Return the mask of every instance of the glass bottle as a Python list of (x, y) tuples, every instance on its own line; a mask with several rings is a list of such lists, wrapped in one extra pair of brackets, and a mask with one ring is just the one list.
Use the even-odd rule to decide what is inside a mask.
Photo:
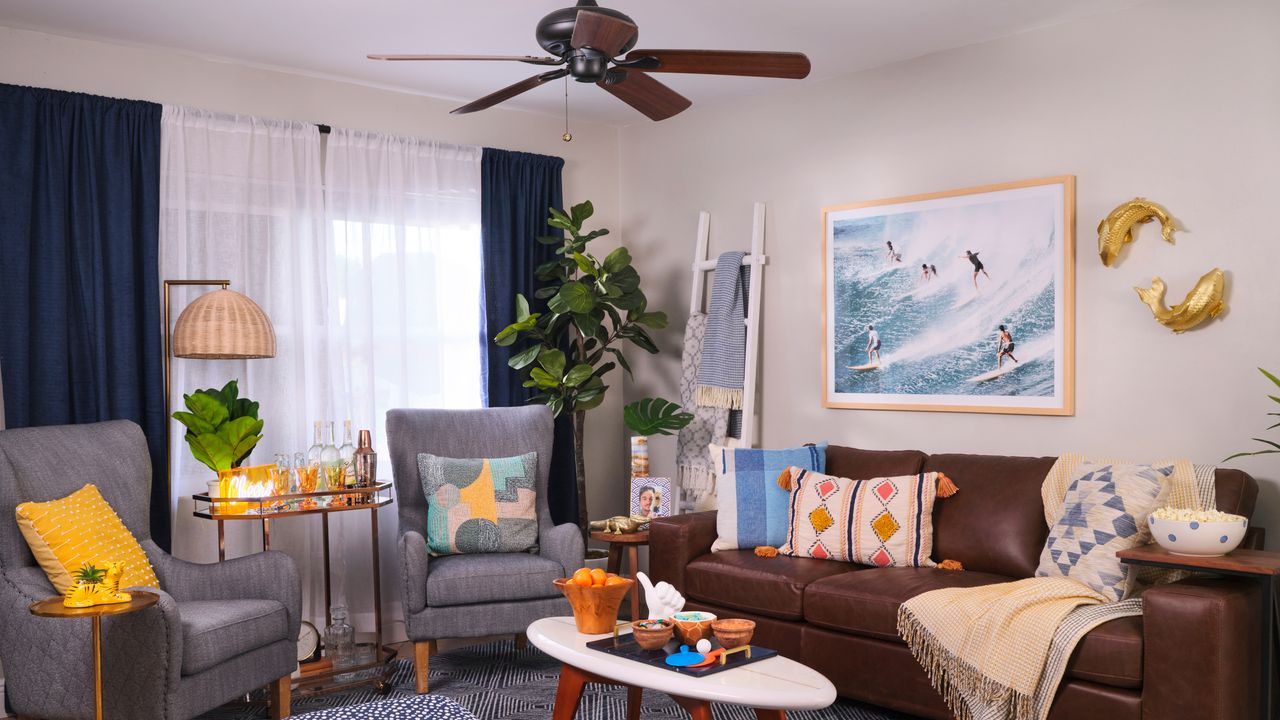
[(342, 470), (343, 484), (344, 488), (352, 488), (356, 486), (356, 478), (354, 464), (354, 458), (355, 448), (352, 442), (352, 424), (350, 419), (344, 421), (343, 443), (339, 450), (339, 457)]
[(351, 666), (354, 650), (354, 629), (347, 621), (348, 615), (347, 608), (340, 606), (336, 606), (331, 609), (331, 623), (325, 631), (325, 653), (331, 661), (334, 669)]
[(309, 449), (307, 453), (307, 464), (317, 466), (320, 464), (322, 448), (321, 431), (321, 421), (317, 420), (314, 423), (313, 444)]
[(321, 473), (323, 478), (324, 490), (329, 491), (340, 489), (343, 485), (342, 471), (339, 451), (335, 443), (335, 423), (330, 420), (325, 437), (325, 442), (321, 450), (320, 457)]

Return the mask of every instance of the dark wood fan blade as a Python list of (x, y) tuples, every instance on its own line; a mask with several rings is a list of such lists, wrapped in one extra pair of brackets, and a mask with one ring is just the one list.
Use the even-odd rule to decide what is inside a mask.
[(562, 64), (563, 60), (551, 57), (521, 56), (475, 55), (420, 55), (370, 54), (366, 57), (371, 60), (394, 61), (511, 61), (537, 65), (545, 65), (552, 66)]
[(658, 121), (664, 120), (682, 112), (691, 106), (692, 102), (666, 85), (637, 70), (615, 70), (611, 71), (609, 80), (598, 83), (601, 87), (653, 120)]
[(545, 83), (565, 76), (569, 74), (568, 69), (560, 69), (532, 77), (479, 99), (469, 104), (453, 110), (450, 114), (467, 114), (487, 109), (535, 88)]
[(808, 76), (811, 66), (809, 59), (802, 53), (694, 50), (634, 50), (628, 53), (624, 62), (631, 62), (646, 58), (656, 58), (659, 64), (655, 67), (648, 63), (639, 66), (646, 72), (662, 72), (765, 77), (791, 79), (802, 79)]
[(584, 9), (578, 12), (570, 45), (575, 49), (590, 47), (613, 58), (638, 35), (638, 27), (633, 23), (608, 15)]

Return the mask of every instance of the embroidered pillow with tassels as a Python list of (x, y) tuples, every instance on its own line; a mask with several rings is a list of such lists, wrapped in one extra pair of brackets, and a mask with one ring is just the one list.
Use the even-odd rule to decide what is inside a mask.
[(933, 542), (932, 514), (936, 498), (953, 495), (958, 489), (946, 475), (936, 472), (853, 481), (791, 466), (778, 478), (779, 485), (789, 492), (789, 524), (786, 543), (778, 549), (779, 554), (879, 566), (932, 567), (936, 565), (931, 558)]

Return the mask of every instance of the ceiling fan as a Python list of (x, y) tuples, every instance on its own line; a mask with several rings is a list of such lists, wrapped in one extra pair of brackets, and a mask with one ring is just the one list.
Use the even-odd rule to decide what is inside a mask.
[(653, 120), (660, 121), (676, 115), (691, 106), (692, 102), (653, 77), (649, 73), (680, 73), (802, 79), (810, 73), (810, 60), (802, 53), (698, 50), (634, 50), (638, 36), (638, 27), (632, 19), (619, 11), (598, 6), (596, 0), (579, 0), (576, 6), (551, 12), (539, 22), (536, 32), (537, 42), (554, 57), (475, 55), (368, 55), (368, 59), (402, 61), (512, 61), (557, 68), (512, 85), (452, 111), (456, 115), (487, 109), (551, 81), (568, 76), (579, 82), (596, 84)]

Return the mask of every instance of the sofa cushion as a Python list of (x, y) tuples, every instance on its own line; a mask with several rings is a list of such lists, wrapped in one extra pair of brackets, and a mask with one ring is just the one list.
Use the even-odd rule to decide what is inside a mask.
[(1143, 661), (1143, 622), (1141, 616), (1133, 616), (1109, 621), (1096, 627), (1083, 637), (1077, 645), (1068, 664), (1066, 676), (1115, 687), (1135, 689), (1142, 687)]
[(524, 553), (485, 553), (487, 554), (454, 555), (431, 558), (428, 565), (426, 596), (428, 607), (439, 607), (531, 599), (561, 596), (561, 591), (552, 583), (556, 579), (564, 577), (564, 568), (557, 562), (541, 556)]
[(804, 589), (804, 620), (818, 626), (888, 640), (900, 641), (897, 629), (898, 609), (903, 602), (927, 591), (946, 588), (963, 588), (1008, 582), (1010, 578), (994, 574), (966, 571), (949, 571), (936, 568), (873, 568), (814, 581)]
[(226, 661), (275, 642), (288, 639), (288, 619), (285, 607), (276, 600), (242, 599), (240, 600), (186, 601), (177, 603), (183, 633), (181, 673), (185, 675), (195, 675)]
[(998, 574), (1017, 579), (1034, 576), (1048, 531), (1044, 518), (1041, 486), (1057, 458), (1050, 457), (1038, 458), (974, 455), (931, 455), (925, 463), (924, 472), (945, 472), (961, 490), (935, 507), (934, 560), (954, 559), (961, 562), (966, 570)]
[(815, 559), (780, 556), (769, 558), (758, 557), (750, 549), (712, 553), (702, 556), (689, 563), (685, 571), (687, 594), (692, 599), (761, 615), (788, 620), (803, 620), (804, 591), (807, 585), (817, 580), (861, 571), (864, 566)]
[(868, 450), (831, 445), (827, 448), (825, 473), (854, 480), (917, 474), (923, 469), (927, 456), (924, 452), (913, 450), (891, 451)]

